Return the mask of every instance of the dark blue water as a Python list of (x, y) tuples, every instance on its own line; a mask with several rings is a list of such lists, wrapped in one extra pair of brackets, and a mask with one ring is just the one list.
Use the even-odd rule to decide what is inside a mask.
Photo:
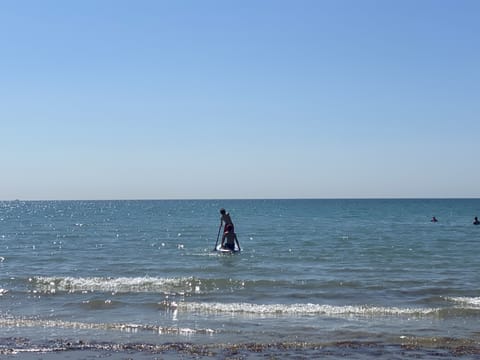
[[(453, 346), (478, 346), (480, 339), (478, 324), (480, 317), (480, 226), (472, 225), (473, 217), (480, 214), (480, 200), (247, 200), (215, 201), (118, 201), (0, 202), (0, 330), (5, 348), (8, 339), (22, 337), (39, 346), (57, 338), (83, 342), (160, 344), (174, 342), (200, 344), (291, 343), (328, 344), (374, 341), (382, 346), (419, 346), (427, 349)], [(221, 255), (213, 251), (217, 238), (221, 206), (231, 213), (243, 252), (235, 255)], [(429, 222), (434, 215), (440, 222)]]

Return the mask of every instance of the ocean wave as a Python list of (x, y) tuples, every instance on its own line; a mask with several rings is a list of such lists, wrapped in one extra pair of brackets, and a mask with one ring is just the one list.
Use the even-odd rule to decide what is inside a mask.
[(165, 327), (157, 325), (152, 325), (125, 323), (89, 323), (72, 321), (54, 320), (49, 320), (34, 318), (16, 318), (12, 317), (2, 318), (0, 316), (0, 327), (30, 327), (53, 328), (57, 328), (83, 330), (110, 330), (134, 333), (144, 331), (167, 335), (181, 335), (212, 334), (216, 332), (211, 329), (196, 329), (177, 327)]
[(226, 278), (209, 278), (187, 277), (170, 278), (154, 277), (53, 277), (46, 277), (40, 276), (28, 279), (28, 283), (34, 287), (33, 292), (54, 294), (57, 292), (67, 292), (71, 293), (80, 292), (141, 293), (153, 293), (176, 294), (182, 295), (191, 293), (200, 294), (220, 292), (227, 290), (244, 290), (280, 288), (285, 288), (297, 290), (328, 289), (347, 286), (354, 286), (349, 284), (325, 282), (319, 283), (315, 281), (301, 280), (303, 281), (271, 280), (260, 279), (258, 280), (246, 280)]
[(446, 297), (446, 300), (453, 302), (457, 304), (460, 304), (464, 307), (475, 309), (480, 309), (480, 297)]
[(363, 305), (351, 306), (337, 306), (321, 304), (314, 304), (310, 303), (302, 304), (263, 304), (241, 303), (192, 303), (182, 302), (180, 303), (173, 303), (172, 308), (176, 308), (181, 311), (229, 313), (259, 315), (314, 315), (337, 316), (426, 316), (437, 315), (441, 309), (435, 308), (413, 308), (383, 307)]
[(67, 292), (71, 293), (80, 292), (100, 292), (123, 293), (135, 292), (158, 293), (179, 293), (194, 292), (199, 291), (199, 280), (195, 280), (193, 277), (173, 278), (147, 277), (120, 277), (116, 278), (104, 277), (89, 277), (85, 278), (81, 277), (34, 277), (28, 280), (34, 287), (33, 292), (42, 292), (52, 294), (58, 292)]

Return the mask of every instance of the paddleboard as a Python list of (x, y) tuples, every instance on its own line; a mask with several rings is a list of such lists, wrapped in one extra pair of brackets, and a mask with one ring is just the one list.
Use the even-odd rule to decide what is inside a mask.
[(217, 252), (218, 252), (222, 254), (232, 254), (240, 252), (240, 250), (236, 247), (235, 246), (235, 250), (226, 249), (221, 247), (221, 244), (218, 244), (216, 248)]

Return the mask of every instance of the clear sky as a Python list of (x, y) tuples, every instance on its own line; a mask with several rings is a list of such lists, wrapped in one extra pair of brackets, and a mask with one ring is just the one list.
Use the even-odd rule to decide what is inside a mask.
[(273, 198), (480, 197), (479, 139), (480, 129), (480, 1), (454, 0), (288, 0), (201, 0), (91, 0), (71, 1), (1, 0), (0, 7), (0, 145), (1, 154), (0, 199), (70, 199)]

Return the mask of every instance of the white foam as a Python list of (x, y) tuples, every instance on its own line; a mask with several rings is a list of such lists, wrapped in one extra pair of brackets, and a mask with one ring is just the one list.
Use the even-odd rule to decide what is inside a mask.
[(96, 291), (103, 292), (121, 293), (132, 292), (170, 292), (180, 290), (184, 292), (189, 290), (191, 287), (193, 292), (196, 286), (192, 282), (194, 278), (170, 278), (148, 277), (121, 277), (117, 278), (99, 277), (89, 277), (85, 278), (67, 277), (62, 278), (58, 277), (36, 277), (29, 280), (35, 285), (35, 291), (47, 292), (52, 293), (60, 291), (71, 292), (92, 292)]
[(480, 308), (480, 297), (447, 297), (446, 299), (453, 302), (463, 304), (461, 305), (466, 305), (475, 308)]
[(431, 308), (407, 308), (370, 306), (366, 305), (340, 306), (306, 303), (308, 304), (263, 304), (241, 303), (232, 303), (228, 304), (222, 303), (178, 303), (178, 309), (186, 311), (209, 312), (254, 314), (261, 315), (315, 315), (338, 316), (424, 316), (438, 313), (439, 309)]
[(148, 325), (127, 323), (129, 324), (115, 323), (111, 324), (107, 323), (87, 323), (72, 321), (48, 320), (33, 318), (0, 318), (0, 327), (31, 327), (54, 328), (72, 329), (93, 330), (111, 330), (132, 333), (136, 333), (140, 331), (149, 331), (161, 334), (174, 334), (188, 336), (196, 334), (212, 334), (216, 331), (208, 328), (204, 329), (197, 329), (174, 327), (165, 327), (157, 325)]

